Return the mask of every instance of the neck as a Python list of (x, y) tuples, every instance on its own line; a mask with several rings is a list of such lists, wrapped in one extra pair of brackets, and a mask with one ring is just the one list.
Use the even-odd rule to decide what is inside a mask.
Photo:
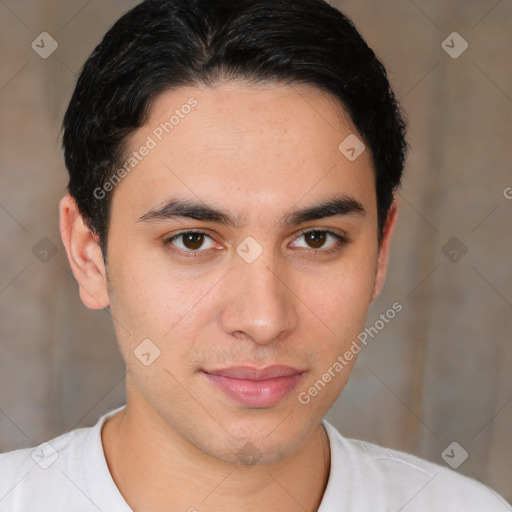
[(131, 403), (128, 399), (126, 408), (107, 420), (102, 429), (102, 442), (108, 466), (114, 481), (125, 500), (134, 512), (145, 512), (204, 511), (211, 512), (269, 510), (312, 512), (318, 509), (327, 483), (330, 467), (330, 451), (328, 437), (322, 425), (318, 425), (304, 442), (292, 453), (270, 464), (234, 465), (207, 455), (168, 426), (154, 410), (137, 402)]

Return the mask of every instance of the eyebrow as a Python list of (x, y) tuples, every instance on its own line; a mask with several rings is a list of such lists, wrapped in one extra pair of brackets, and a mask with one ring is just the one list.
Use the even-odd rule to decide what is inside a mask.
[[(235, 228), (239, 228), (245, 225), (241, 216), (233, 216), (224, 209), (207, 205), (204, 202), (178, 198), (172, 198), (162, 205), (153, 208), (139, 218), (136, 222), (150, 223), (181, 218), (190, 218), (201, 221), (218, 223)], [(309, 221), (341, 215), (345, 216), (354, 214), (362, 216), (366, 215), (366, 211), (362, 204), (353, 197), (343, 195), (326, 200), (314, 205), (291, 211), (284, 216), (284, 224), (289, 225), (297, 225)]]

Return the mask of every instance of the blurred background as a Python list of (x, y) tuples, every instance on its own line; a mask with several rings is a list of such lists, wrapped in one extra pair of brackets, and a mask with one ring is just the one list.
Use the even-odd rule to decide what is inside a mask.
[[(367, 327), (377, 326), (378, 334), (370, 336), (345, 390), (327, 417), (343, 434), (415, 454), (480, 480), (512, 501), (512, 343), (512, 0), (373, 0), (330, 1), (350, 17), (386, 67), (398, 97), (409, 118), (409, 152), (404, 183), (398, 194), (399, 217), (385, 290), (369, 311)], [(81, 66), (114, 20), (138, 2), (125, 0), (0, 0), (0, 234), (2, 242), (0, 265), (0, 451), (35, 445), (69, 430), (94, 424), (100, 415), (124, 403), (124, 370), (108, 311), (90, 311), (82, 304), (63, 249), (58, 228), (58, 201), (65, 192), (67, 177), (60, 148), (60, 125)], [(404, 309), (382, 328), (375, 322), (397, 301)]]

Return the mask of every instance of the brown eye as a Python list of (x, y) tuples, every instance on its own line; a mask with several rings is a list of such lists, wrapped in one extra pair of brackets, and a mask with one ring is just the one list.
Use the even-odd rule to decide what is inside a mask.
[(192, 250), (196, 250), (200, 248), (203, 244), (204, 240), (204, 234), (200, 233), (188, 233), (182, 235), (183, 239), (183, 245), (188, 249)]
[[(325, 254), (334, 253), (341, 250), (343, 246), (349, 243), (349, 240), (346, 236), (338, 234), (329, 230), (319, 229), (312, 229), (308, 230), (304, 230), (292, 245), (298, 248), (305, 249), (309, 249), (315, 253), (320, 254)], [(301, 243), (296, 242), (302, 239)]]
[(211, 237), (207, 233), (196, 231), (185, 231), (168, 238), (164, 240), (164, 245), (172, 247), (174, 251), (181, 255), (188, 255), (193, 256), (198, 255), (201, 253), (206, 253), (208, 249), (214, 249), (214, 243)]
[(312, 248), (317, 249), (321, 248), (325, 244), (327, 237), (327, 233), (324, 231), (311, 231), (307, 233), (306, 232), (305, 237), (308, 243)]

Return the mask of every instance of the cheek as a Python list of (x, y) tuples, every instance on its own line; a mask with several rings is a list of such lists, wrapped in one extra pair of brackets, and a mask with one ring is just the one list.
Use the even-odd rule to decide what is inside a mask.
[[(138, 259), (134, 253), (127, 257), (111, 261), (115, 272), (110, 276), (111, 286), (109, 293), (111, 300), (111, 310), (120, 346), (128, 365), (133, 356), (134, 349), (145, 339), (151, 339), (161, 352), (160, 362), (172, 365), (172, 361), (185, 356), (183, 352), (195, 350), (193, 346), (196, 333), (208, 318), (204, 312), (210, 301), (209, 292), (213, 285), (207, 277), (194, 279), (174, 273), (160, 261), (148, 261), (147, 257)], [(175, 343), (176, 338), (181, 343)]]
[(118, 311), (130, 323), (140, 322), (140, 326), (150, 328), (161, 335), (165, 333), (185, 312), (186, 303), (194, 294), (194, 287), (187, 286), (185, 280), (177, 278), (167, 271), (165, 264), (152, 258), (150, 251), (144, 252), (131, 251), (128, 255), (112, 255), (112, 266), (115, 270), (112, 275), (112, 286)]
[(311, 374), (299, 390), (298, 401), (307, 413), (314, 417), (324, 414), (334, 403), (345, 386), (360, 351), (358, 336), (363, 329), (370, 301), (371, 292), (373, 288), (373, 276), (374, 262), (370, 260), (356, 265), (348, 265), (333, 272), (321, 287), (315, 288), (315, 293), (307, 295), (307, 303), (311, 312), (309, 327), (306, 329), (310, 336), (309, 343), (309, 352), (315, 355)]
[(330, 334), (335, 338), (345, 340), (347, 336), (353, 336), (364, 324), (370, 302), (375, 281), (376, 254), (361, 254), (358, 253), (340, 264), (333, 267), (331, 271), (325, 272), (313, 287), (310, 280), (300, 293), (314, 314), (318, 316), (325, 326), (330, 329)]

